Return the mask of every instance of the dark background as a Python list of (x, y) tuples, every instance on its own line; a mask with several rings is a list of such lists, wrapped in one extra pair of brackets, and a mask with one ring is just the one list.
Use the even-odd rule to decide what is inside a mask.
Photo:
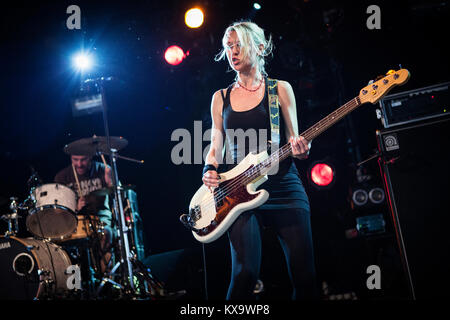
[[(0, 196), (7, 199), (12, 195), (24, 199), (28, 192), (26, 184), (32, 165), (46, 183), (51, 183), (56, 172), (69, 164), (69, 158), (61, 151), (64, 145), (80, 138), (104, 134), (102, 114), (73, 118), (70, 102), (82, 79), (73, 70), (70, 59), (73, 54), (83, 48), (95, 53), (97, 66), (88, 76), (115, 76), (115, 80), (106, 85), (110, 134), (126, 138), (130, 143), (119, 154), (145, 160), (144, 165), (119, 160), (119, 177), (124, 184), (135, 184), (144, 226), (147, 256), (170, 252), (192, 252), (191, 263), (201, 265), (201, 247), (178, 221), (179, 215), (187, 211), (190, 199), (201, 183), (202, 165), (173, 165), (170, 152), (177, 143), (170, 140), (171, 132), (182, 127), (193, 133), (194, 121), (202, 121), (203, 132), (210, 127), (209, 106), (213, 92), (229, 85), (235, 77), (225, 61), (215, 62), (214, 57), (220, 50), (224, 30), (233, 21), (250, 18), (273, 36), (275, 48), (273, 57), (268, 60), (267, 70), (271, 77), (290, 81), (296, 95), (299, 123), (301, 132), (339, 106), (356, 96), (369, 80), (401, 66), (411, 72), (410, 82), (392, 92), (400, 92), (448, 81), (447, 23), (449, 8), (447, 1), (286, 1), (261, 1), (262, 10), (253, 11), (251, 1), (165, 1), (74, 1), (35, 2), (19, 1), (2, 6), (1, 32), (0, 171)], [(370, 246), (363, 240), (345, 239), (345, 230), (355, 227), (355, 217), (349, 208), (348, 195), (355, 178), (355, 164), (373, 155), (376, 149), (375, 131), (383, 126), (375, 113), (375, 106), (365, 105), (315, 140), (308, 160), (296, 162), (311, 201), (313, 232), (319, 281), (333, 282), (338, 291), (356, 291), (365, 284), (366, 254), (370, 255)], [(318, 190), (310, 184), (306, 171), (313, 162), (327, 159), (336, 169), (335, 183), (328, 190)], [(269, 229), (262, 273), (281, 275), (274, 283), (286, 281), (283, 270), (283, 258)], [(205, 13), (205, 24), (197, 30), (184, 26), (184, 12), (194, 5), (200, 5)], [(164, 50), (174, 43), (190, 53), (179, 66), (170, 66), (163, 59)], [(81, 7), (81, 30), (68, 30), (66, 9), (71, 3)], [(381, 30), (368, 30), (366, 7), (376, 3), (381, 9)], [(228, 264), (228, 244), (224, 237), (206, 248), (212, 258), (218, 251)], [(211, 276), (209, 282), (220, 281), (217, 296), (223, 295), (230, 271), (226, 267), (219, 277)], [(373, 183), (381, 186), (376, 160), (364, 165), (365, 172), (373, 176)], [(7, 203), (2, 202), (1, 213), (7, 212)]]

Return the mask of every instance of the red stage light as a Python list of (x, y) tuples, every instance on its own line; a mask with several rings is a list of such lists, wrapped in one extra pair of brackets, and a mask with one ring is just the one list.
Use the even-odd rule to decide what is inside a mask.
[(166, 61), (170, 64), (173, 65), (177, 65), (181, 63), (183, 59), (187, 56), (179, 46), (173, 45), (166, 49), (164, 56)]
[(323, 163), (318, 163), (314, 165), (310, 171), (310, 176), (312, 181), (317, 185), (322, 187), (330, 185), (330, 184), (333, 180), (334, 176), (334, 172), (330, 165)]

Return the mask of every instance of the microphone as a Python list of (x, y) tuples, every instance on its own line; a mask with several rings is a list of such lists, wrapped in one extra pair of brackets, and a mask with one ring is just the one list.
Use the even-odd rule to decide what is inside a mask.
[(36, 187), (43, 184), (43, 182), (38, 173), (32, 165), (29, 165), (31, 172), (32, 173), (27, 182), (28, 187), (31, 188)]

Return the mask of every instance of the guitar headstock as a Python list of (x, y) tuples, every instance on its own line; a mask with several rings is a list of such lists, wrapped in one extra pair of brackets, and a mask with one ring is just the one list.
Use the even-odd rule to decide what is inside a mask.
[(410, 77), (410, 72), (406, 69), (401, 69), (397, 71), (391, 70), (383, 77), (377, 81), (370, 84), (360, 90), (359, 97), (361, 104), (369, 102), (374, 104), (380, 100), (384, 96), (394, 87), (398, 85), (402, 85), (408, 81)]

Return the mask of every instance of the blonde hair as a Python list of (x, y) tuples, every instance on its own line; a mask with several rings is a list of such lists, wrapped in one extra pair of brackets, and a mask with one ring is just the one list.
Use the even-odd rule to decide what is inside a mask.
[[(258, 69), (263, 75), (267, 76), (267, 73), (265, 69), (265, 58), (272, 54), (273, 46), (272, 38), (271, 34), (267, 40), (265, 36), (264, 30), (254, 23), (250, 21), (240, 21), (232, 24), (226, 29), (222, 40), (222, 44), (223, 48), (221, 50), (215, 57), (215, 61), (219, 61), (226, 58), (227, 40), (229, 34), (233, 31), (235, 31), (241, 44), (241, 49), (243, 53), (243, 59), (247, 58), (251, 54), (257, 54), (257, 65)], [(258, 47), (263, 46), (262, 50)]]

